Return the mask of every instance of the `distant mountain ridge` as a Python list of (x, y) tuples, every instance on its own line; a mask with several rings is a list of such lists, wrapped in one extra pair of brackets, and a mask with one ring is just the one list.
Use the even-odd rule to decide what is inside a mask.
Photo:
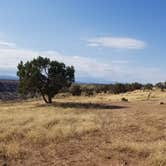
[(13, 100), (18, 98), (17, 91), (18, 81), (12, 77), (1, 77), (0, 82), (0, 100), (5, 100), (3, 101), (9, 100)]
[(0, 80), (17, 80), (19, 79), (15, 76), (7, 75), (0, 75)]

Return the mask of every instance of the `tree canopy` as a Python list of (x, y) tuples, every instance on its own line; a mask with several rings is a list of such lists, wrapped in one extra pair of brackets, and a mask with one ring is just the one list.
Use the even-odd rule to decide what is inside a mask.
[(17, 74), (19, 78), (19, 82), (18, 91), (21, 94), (27, 95), (30, 94), (37, 94), (35, 93), (41, 94), (41, 95), (46, 103), (52, 103), (52, 99), (62, 88), (69, 87), (74, 81), (74, 73), (75, 71), (73, 66), (67, 66), (63, 63), (54, 60), (52, 61), (48, 58), (44, 58), (39, 56), (38, 58), (31, 60), (33, 61), (26, 61), (28, 62), (24, 63), (21, 61), (18, 65), (18, 70)]

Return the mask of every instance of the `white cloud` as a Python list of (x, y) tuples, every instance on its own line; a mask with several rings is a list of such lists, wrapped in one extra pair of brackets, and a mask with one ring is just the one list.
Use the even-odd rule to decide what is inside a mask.
[(63, 62), (68, 65), (74, 65), (74, 66), (76, 70), (76, 80), (81, 81), (80, 79), (85, 78), (83, 81), (87, 81), (91, 82), (95, 80), (99, 82), (119, 81), (125, 82), (132, 81), (149, 82), (164, 81), (165, 77), (165, 73), (163, 72), (158, 68), (149, 68), (138, 66), (131, 67), (131, 63), (125, 60), (115, 59), (111, 61), (108, 61), (105, 63), (100, 60), (94, 59), (89, 57), (79, 56), (70, 56), (64, 55), (56, 51), (36, 51), (24, 49), (21, 49), (16, 47), (12, 49), (9, 47), (0, 47), (0, 75), (8, 74), (12, 74), (13, 75), (15, 73), (17, 69), (17, 65), (21, 60), (25, 62), (25, 61), (30, 60), (38, 56), (47, 57), (53, 60), (57, 60)]
[(0, 49), (5, 49), (6, 48), (11, 49), (16, 47), (15, 43), (8, 42), (2, 41), (0, 41)]
[(142, 49), (146, 47), (146, 43), (143, 41), (132, 38), (122, 37), (95, 37), (97, 38), (92, 38), (87, 40), (88, 44), (88, 46), (95, 47), (107, 47), (121, 49)]
[[(107, 70), (110, 70), (110, 65), (102, 63), (99, 62), (94, 59), (86, 57), (80, 56), (67, 56), (60, 53), (56, 51), (36, 51), (24, 49), (21, 49), (16, 47), (13, 49), (12, 49), (9, 47), (0, 47), (0, 75), (4, 73), (12, 73), (17, 70), (17, 65), (21, 60), (24, 61), (31, 60), (36, 57), (40, 56), (45, 57), (47, 57), (53, 60), (57, 60), (63, 62), (68, 65), (74, 65), (74, 68), (75, 66), (77, 76), (82, 77), (86, 76), (91, 77), (104, 78), (107, 73), (108, 73)], [(4, 43), (2, 42), (0, 42), (0, 43)]]

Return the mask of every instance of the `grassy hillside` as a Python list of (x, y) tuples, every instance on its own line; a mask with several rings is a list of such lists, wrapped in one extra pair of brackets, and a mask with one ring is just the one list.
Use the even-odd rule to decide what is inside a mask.
[[(131, 93), (116, 95), (100, 95), (93, 97), (57, 97), (56, 102), (52, 105), (46, 105), (40, 100), (30, 101), (32, 100), (18, 103), (13, 102), (1, 103), (0, 108), (0, 165), (36, 165), (81, 166), (90, 166), (94, 165), (99, 166), (106, 166), (110, 165), (115, 166), (129, 165), (160, 166), (166, 166), (166, 160), (166, 105), (159, 105), (160, 101), (166, 101), (166, 95), (164, 92), (156, 91), (150, 94), (151, 98), (147, 101), (148, 92), (137, 91)], [(120, 102), (122, 97), (128, 98), (130, 102)]]

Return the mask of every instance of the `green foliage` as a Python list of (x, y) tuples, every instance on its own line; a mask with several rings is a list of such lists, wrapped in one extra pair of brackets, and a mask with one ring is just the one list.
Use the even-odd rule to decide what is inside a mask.
[(116, 94), (123, 93), (127, 92), (127, 88), (125, 88), (129, 85), (126, 86), (125, 84), (119, 83), (117, 83), (113, 85), (111, 91), (112, 93)]
[(85, 90), (84, 88), (85, 96), (93, 96), (94, 94), (94, 93), (93, 89), (89, 88), (86, 88)]
[(71, 86), (69, 90), (70, 92), (73, 96), (80, 96), (81, 94), (81, 90), (82, 92), (80, 85), (74, 84), (72, 85)]
[(82, 94), (86, 96), (93, 96), (94, 95), (95, 89), (96, 87), (94, 85), (90, 84), (85, 84), (81, 86)]
[(153, 84), (149, 83), (148, 83), (144, 85), (144, 90), (152, 90), (153, 88)]
[(162, 92), (165, 88), (166, 88), (164, 83), (160, 82), (159, 82), (155, 84), (155, 87), (159, 88), (159, 90), (160, 88)]
[(39, 57), (31, 61), (27, 61), (25, 64), (21, 61), (18, 65), (18, 70), (17, 74), (19, 78), (19, 82), (18, 91), (21, 94), (27, 95), (28, 94), (34, 94), (38, 93), (42, 95), (43, 98), (46, 103), (51, 103), (54, 96), (54, 95), (58, 93), (62, 88), (69, 87), (74, 80), (74, 67), (72, 66), (67, 66), (63, 63), (61, 63), (57, 61), (52, 61), (48, 58)]
[(77, 86), (75, 87), (71, 87), (70, 92), (72, 95), (76, 95), (74, 91), (81, 91), (81, 94), (79, 95), (84, 94), (86, 96), (90, 96), (95, 94), (98, 93), (111, 93), (115, 94), (124, 93), (130, 91), (139, 90), (137, 89), (142, 89), (143, 85), (139, 83), (135, 82), (133, 83), (124, 83), (126, 84), (122, 83), (108, 84), (77, 84)]
[(138, 90), (142, 89), (143, 85), (139, 83), (135, 82), (133, 83), (131, 83), (131, 90), (130, 88), (131, 92), (133, 90)]

